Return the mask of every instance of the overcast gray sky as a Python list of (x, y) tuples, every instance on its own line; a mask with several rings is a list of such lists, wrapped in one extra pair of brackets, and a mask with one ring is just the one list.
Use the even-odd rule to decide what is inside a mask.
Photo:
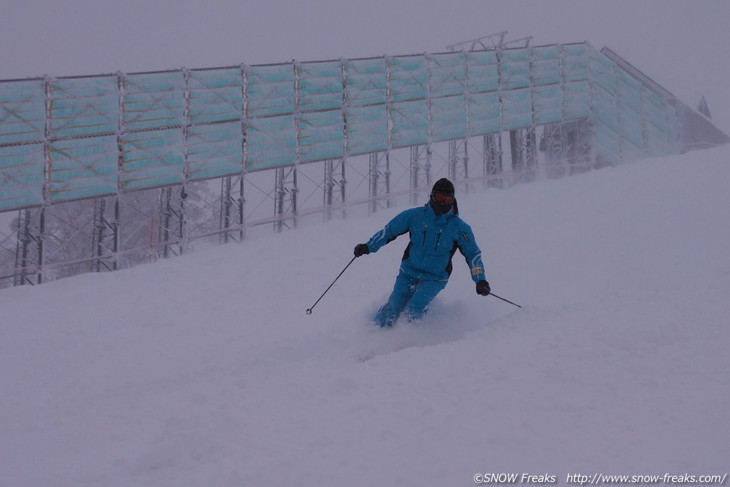
[(508, 29), (510, 38), (533, 35), (533, 44), (589, 41), (595, 48), (609, 46), (694, 108), (702, 95), (706, 95), (715, 120), (726, 132), (730, 130), (730, 101), (726, 93), (730, 72), (727, 52), (730, 45), (730, 0), (297, 0), (2, 0), (0, 23), (0, 79), (91, 74), (247, 64), (405, 54), (443, 51), (448, 44)]

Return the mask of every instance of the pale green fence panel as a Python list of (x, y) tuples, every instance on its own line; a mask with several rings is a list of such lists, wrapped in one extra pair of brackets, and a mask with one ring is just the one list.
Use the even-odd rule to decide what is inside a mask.
[(593, 93), (594, 116), (612, 130), (616, 132), (620, 130), (617, 106), (614, 94), (605, 90), (601, 85), (594, 84)]
[(464, 53), (450, 53), (431, 56), (429, 62), (430, 72), (431, 122), (431, 135), (432, 141), (442, 141), (466, 137), (467, 133), (466, 88), (466, 59)]
[(248, 101), (248, 106), (246, 116), (252, 118), (267, 116), (290, 114), (294, 112), (296, 96), (295, 89), (295, 72), (292, 64), (285, 64), (281, 65), (253, 66), (247, 68), (247, 83), (246, 90)]
[(130, 190), (182, 183), (185, 179), (184, 139), (182, 129), (169, 129), (125, 134), (123, 138), (123, 156), (121, 180), (121, 187), (125, 190)]
[(79, 139), (65, 139), (53, 141), (49, 148), (49, 197), (52, 202), (95, 197), (115, 193), (118, 186), (118, 152), (116, 135), (109, 136), (87, 137)]
[(510, 49), (499, 52), (500, 61), (501, 74), (500, 83), (500, 88), (504, 90), (509, 90), (525, 88), (529, 87), (531, 83), (530, 76), (530, 62), (529, 49)]
[(338, 61), (303, 63), (298, 66), (298, 86), (299, 92), (298, 107), (299, 111), (341, 110), (343, 98), (343, 81), (342, 64)]
[(45, 168), (45, 153), (43, 144), (46, 122), (45, 95), (45, 84), (42, 79), (0, 83), (0, 144), (23, 144), (17, 145), (0, 146), (0, 211), (42, 204), (44, 200)]
[(499, 60), (495, 51), (484, 51), (480, 52), (471, 52), (467, 53), (468, 84), (470, 94), (489, 92), (496, 92), (499, 87)]
[(561, 64), (561, 51), (560, 46), (555, 46), (533, 47), (530, 52), (530, 65), (534, 84), (539, 86), (557, 84), (561, 82), (563, 74)]
[(470, 95), (468, 100), (469, 112), (469, 133), (472, 135), (479, 135), (501, 131), (501, 109), (500, 96), (498, 92), (490, 92), (474, 93)]
[(451, 96), (464, 96), (466, 85), (466, 59), (464, 53), (449, 53), (432, 55), (429, 62), (430, 76), (430, 97), (437, 98)]
[(527, 127), (533, 125), (532, 97), (530, 88), (525, 88), (521, 89), (517, 89), (501, 92), (502, 106), (502, 129), (509, 130)]
[(191, 71), (188, 76), (189, 104), (189, 121), (191, 125), (187, 132), (186, 150), (187, 154), (187, 179), (192, 180), (200, 180), (237, 174), (243, 170), (243, 133), (244, 129), (242, 121), (244, 105), (242, 68), (226, 68), (224, 69)]
[(618, 163), (621, 159), (621, 143), (618, 134), (613, 130), (605, 125), (597, 119), (594, 123), (594, 150), (596, 155), (602, 159), (612, 164)]
[(189, 121), (193, 124), (200, 124), (241, 120), (243, 112), (243, 89), (242, 84), (243, 80), (240, 68), (230, 68), (228, 69), (190, 71), (188, 80), (189, 100)]
[(614, 64), (607, 58), (596, 51), (592, 51), (590, 58), (591, 79), (595, 86), (600, 87), (610, 94), (614, 94), (616, 91), (616, 84), (617, 82), (614, 70)]
[(645, 89), (644, 96), (644, 113), (650, 130), (653, 129), (659, 132), (672, 135), (670, 136), (675, 139), (679, 137), (675, 127), (670, 125), (670, 120), (676, 120), (676, 115), (673, 110), (669, 110), (667, 105), (661, 97), (655, 93)]
[(387, 66), (385, 58), (378, 58), (374, 59), (365, 59), (345, 61), (345, 68), (346, 76), (345, 80), (346, 104), (348, 107), (380, 104), (384, 105), (387, 100), (387, 92), (388, 88), (387, 77)]
[(590, 85), (588, 81), (576, 81), (566, 83), (563, 93), (563, 113), (562, 117), (565, 119), (571, 119), (587, 117), (591, 116), (591, 100)]
[(200, 180), (238, 174), (244, 170), (243, 135), (242, 127), (239, 121), (195, 126), (189, 128), (187, 145), (188, 165), (188, 180)]
[(563, 98), (563, 93), (559, 85), (553, 84), (551, 85), (535, 87), (533, 92), (534, 100), (533, 108), (534, 110), (534, 119), (536, 124), (543, 124), (553, 122), (562, 118)]
[(40, 205), (44, 202), (44, 148), (42, 144), (25, 144), (27, 145), (0, 146), (0, 211)]
[(46, 118), (45, 99), (45, 85), (43, 80), (29, 80), (25, 81), (0, 83), (0, 144), (39, 141), (44, 138)]
[(405, 56), (389, 58), (391, 100), (395, 102), (424, 99), (428, 96), (429, 75), (427, 60), (425, 56)]
[(365, 154), (371, 152), (383, 151), (389, 149), (389, 140), (388, 117), (384, 106), (378, 105), (370, 106), (348, 106), (346, 113), (347, 122), (346, 126), (347, 142), (347, 154), (352, 155)]
[(53, 80), (50, 84), (50, 137), (78, 137), (105, 134), (113, 134), (118, 131), (120, 119), (120, 112), (119, 81), (117, 76), (104, 77), (76, 78)]
[(296, 125), (294, 113), (296, 109), (295, 72), (293, 64), (254, 66), (247, 68), (247, 83), (246, 90), (248, 101), (246, 144), (246, 168), (252, 171), (294, 164), (296, 160)]
[(433, 141), (442, 141), (466, 137), (467, 133), (467, 117), (465, 100), (463, 96), (451, 96), (449, 97), (432, 99), (431, 106), (431, 135)]
[(185, 123), (185, 82), (182, 72), (166, 72), (164, 73), (155, 73), (131, 75), (124, 79), (123, 123), (125, 131), (133, 131), (151, 129), (160, 129), (181, 126)]
[(391, 110), (392, 129), (391, 134), (391, 142), (393, 147), (405, 147), (416, 145), (425, 144), (429, 142), (429, 120), (428, 107), (425, 99), (422, 100), (393, 103)]
[(566, 82), (579, 81), (588, 81), (591, 77), (591, 52), (596, 52), (584, 43), (580, 44), (567, 44), (561, 45), (563, 71), (562, 75)]
[(644, 131), (641, 115), (635, 111), (628, 105), (621, 103), (618, 108), (618, 115), (620, 122), (619, 134), (630, 142), (635, 146), (641, 148), (645, 148)]
[(247, 149), (246, 158), (246, 169), (252, 171), (284, 166), (293, 165), (296, 161), (296, 154), (297, 144), (295, 116), (291, 114), (272, 117), (265, 117), (252, 119), (247, 122), (246, 145)]
[(623, 71), (617, 69), (616, 76), (616, 95), (622, 104), (634, 110), (637, 115), (641, 116), (643, 102), (642, 97), (642, 84), (638, 81)]
[(341, 110), (324, 111), (300, 114), (299, 123), (299, 161), (305, 162), (337, 158), (344, 156), (344, 123)]

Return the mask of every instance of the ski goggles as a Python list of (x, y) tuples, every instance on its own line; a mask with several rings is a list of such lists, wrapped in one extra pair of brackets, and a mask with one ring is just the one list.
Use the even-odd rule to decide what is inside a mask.
[(454, 201), (454, 197), (455, 196), (441, 193), (432, 193), (432, 197), (434, 201), (438, 204), (443, 205), (449, 205), (453, 203)]

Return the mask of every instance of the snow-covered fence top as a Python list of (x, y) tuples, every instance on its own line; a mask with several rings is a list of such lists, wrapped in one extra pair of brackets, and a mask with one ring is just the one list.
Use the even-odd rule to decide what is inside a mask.
[(327, 160), (582, 118), (592, 120), (595, 155), (613, 163), (623, 158), (679, 152), (680, 129), (675, 105), (586, 43), (495, 50), (384, 57), (146, 73), (2, 81), (0, 85), (0, 211), (164, 186), (316, 161)]

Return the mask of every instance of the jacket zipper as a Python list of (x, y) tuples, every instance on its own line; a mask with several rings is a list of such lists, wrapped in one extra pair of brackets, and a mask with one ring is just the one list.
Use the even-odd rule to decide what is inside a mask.
[(441, 235), (442, 231), (440, 230), (437, 235), (436, 243), (434, 249), (435, 250), (437, 250)]
[(422, 247), (425, 247), (426, 237), (427, 229), (427, 225), (425, 225), (423, 231), (423, 238)]

